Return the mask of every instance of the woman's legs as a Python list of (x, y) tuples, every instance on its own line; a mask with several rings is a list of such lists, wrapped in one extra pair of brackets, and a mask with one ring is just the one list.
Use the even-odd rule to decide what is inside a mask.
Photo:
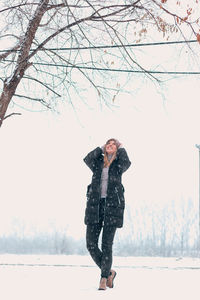
[(93, 225), (87, 225), (86, 234), (86, 245), (89, 252), (92, 258), (99, 268), (101, 268), (102, 252), (99, 248), (98, 245), (99, 236), (102, 228), (103, 227), (99, 224), (95, 224)]
[(98, 244), (100, 234), (103, 224), (104, 217), (105, 203), (106, 199), (105, 198), (101, 198), (100, 200), (99, 207), (99, 223), (90, 225), (87, 226), (86, 234), (86, 238), (87, 248), (90, 254), (94, 261), (101, 270), (102, 251), (99, 249)]
[(98, 244), (99, 236), (102, 228), (102, 224), (97, 224), (93, 225), (88, 225), (87, 227), (86, 236), (87, 248), (91, 256), (97, 265), (101, 270), (101, 277), (105, 277), (106, 279), (110, 275), (110, 271), (112, 263), (112, 247), (115, 234), (116, 230), (116, 227), (112, 226), (105, 226), (103, 227), (102, 238), (102, 250), (99, 249)]
[[(115, 234), (116, 230), (116, 227), (112, 226), (103, 226), (104, 220), (105, 205), (106, 199), (102, 198), (100, 202), (99, 213), (99, 223), (97, 224), (87, 225), (86, 236), (86, 238), (87, 248), (90, 254), (94, 261), (101, 270), (101, 277), (105, 282), (104, 282), (101, 287), (101, 281), (100, 284), (101, 289), (105, 289), (106, 287), (106, 283), (105, 278), (106, 279), (111, 275), (112, 255), (112, 247)], [(102, 236), (102, 241), (101, 250), (99, 249), (98, 244), (100, 234), (102, 229), (103, 229)]]
[(107, 279), (110, 274), (110, 272), (112, 264), (113, 257), (112, 254), (112, 248), (115, 234), (116, 230), (116, 227), (112, 226), (105, 226), (103, 227), (102, 240), (102, 250), (101, 269), (101, 277), (106, 277)]

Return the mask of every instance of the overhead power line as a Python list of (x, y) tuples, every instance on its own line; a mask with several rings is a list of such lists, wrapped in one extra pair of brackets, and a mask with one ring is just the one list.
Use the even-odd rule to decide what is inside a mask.
[(162, 71), (144, 70), (134, 70), (118, 69), (114, 69), (93, 67), (77, 66), (73, 66), (61, 64), (56, 64), (38, 63), (33, 63), (36, 65), (51, 66), (55, 67), (72, 68), (89, 70), (104, 71), (115, 72), (134, 73), (144, 73), (155, 74), (159, 74), (184, 75), (199, 75), (200, 73), (200, 72), (190, 71), (192, 72), (180, 71)]
[(98, 49), (116, 48), (122, 48), (135, 47), (152, 46), (176, 44), (191, 43), (197, 42), (197, 40), (192, 40), (188, 41), (182, 41), (166, 42), (148, 43), (136, 43), (132, 44), (118, 45), (114, 45), (96, 46), (81, 47), (67, 48), (62, 48), (48, 49), (51, 50), (81, 50)]
[[(165, 42), (147, 43), (138, 43), (121, 45), (113, 45), (95, 46), (79, 47), (75, 47), (57, 48), (48, 48), (42, 49), (44, 48), (39, 49), (39, 51), (43, 51), (47, 50), (52, 51), (65, 51), (82, 50), (99, 49), (118, 48), (138, 47), (151, 46), (159, 46), (168, 45), (179, 44), (196, 43), (199, 41), (195, 40), (187, 40), (189, 41), (184, 40), (182, 41), (177, 41)], [(0, 53), (4, 52), (18, 52), (21, 50), (17, 50), (7, 49), (5, 50), (0, 50)], [(38, 49), (36, 48), (32, 49), (29, 51), (34, 51)]]
[[(140, 73), (159, 74), (180, 75), (200, 75), (200, 72), (198, 71), (164, 71), (146, 70), (142, 70), (126, 69), (122, 69), (104, 68), (97, 67), (81, 66), (69, 65), (61, 64), (43, 63), (38, 63), (36, 62), (32, 64), (35, 65), (37, 65), (53, 67), (72, 68), (76, 69), (87, 70), (101, 71), (110, 72), (129, 73)], [(7, 59), (3, 61), (6, 62), (15, 62), (17, 61), (7, 60)]]
[[(47, 49), (45, 50), (57, 51), (61, 51), (82, 50), (99, 49), (117, 48), (122, 48), (135, 47), (152, 46), (164, 45), (181, 44), (199, 42), (196, 40), (190, 40), (188, 41), (180, 41), (166, 42), (148, 43), (139, 43), (120, 45), (114, 45), (96, 46), (81, 47), (65, 48), (53, 48)], [(34, 49), (30, 51), (34, 51), (36, 49)]]

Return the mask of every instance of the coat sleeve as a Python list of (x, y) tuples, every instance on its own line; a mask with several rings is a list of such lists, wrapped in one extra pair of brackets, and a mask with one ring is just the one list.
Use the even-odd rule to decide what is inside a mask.
[(94, 172), (96, 165), (96, 161), (102, 154), (102, 149), (99, 147), (97, 147), (97, 148), (88, 153), (86, 157), (83, 160), (86, 164), (91, 170), (93, 172)]
[(122, 174), (124, 172), (130, 167), (131, 163), (127, 154), (126, 150), (123, 148), (119, 148), (117, 152), (118, 163), (118, 167)]

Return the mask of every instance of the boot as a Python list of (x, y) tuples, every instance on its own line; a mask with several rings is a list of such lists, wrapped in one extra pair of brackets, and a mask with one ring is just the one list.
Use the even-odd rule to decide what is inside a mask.
[(110, 273), (111, 273), (108, 278), (106, 283), (107, 287), (112, 288), (114, 287), (114, 278), (115, 278), (117, 273), (115, 272), (117, 271), (111, 270)]
[(107, 278), (103, 277), (102, 277), (100, 281), (99, 290), (106, 290), (106, 288)]

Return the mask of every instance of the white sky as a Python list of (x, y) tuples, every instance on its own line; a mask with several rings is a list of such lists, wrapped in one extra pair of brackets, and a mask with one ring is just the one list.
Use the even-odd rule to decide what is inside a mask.
[[(14, 226), (20, 230), (24, 227), (25, 232), (31, 228), (37, 231), (59, 229), (68, 230), (68, 233), (78, 238), (84, 234), (85, 227), (83, 223), (86, 187), (91, 181), (91, 171), (84, 165), (82, 158), (92, 149), (103, 144), (110, 137), (118, 138), (127, 150), (132, 164), (131, 168), (124, 174), (123, 182), (125, 186), (127, 203), (132, 209), (144, 201), (155, 206), (164, 205), (173, 200), (178, 202), (192, 198), (194, 202), (198, 204), (198, 151), (194, 145), (200, 143), (200, 120), (199, 116), (200, 108), (199, 96), (200, 92), (199, 82), (191, 76), (180, 79), (169, 81), (164, 89), (165, 101), (151, 84), (147, 84), (134, 96), (121, 96), (115, 104), (119, 106), (112, 110), (105, 107), (101, 109), (97, 105), (90, 109), (82, 104), (77, 109), (77, 117), (69, 106), (63, 108), (60, 115), (45, 113), (35, 113), (23, 112), (23, 116), (17, 116), (6, 120), (0, 131), (0, 141), (1, 171), (0, 176), (1, 188), (0, 233), (12, 232)], [(21, 223), (13, 221), (13, 217), (19, 219)]]

